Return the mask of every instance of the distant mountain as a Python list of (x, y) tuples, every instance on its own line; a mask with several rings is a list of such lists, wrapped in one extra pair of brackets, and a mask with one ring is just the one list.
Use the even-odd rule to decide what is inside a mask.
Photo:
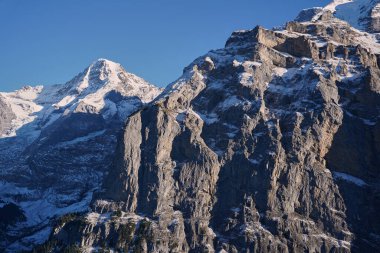
[(0, 246), (12, 249), (27, 249), (34, 243), (40, 243), (47, 239), (40, 234), (50, 233), (52, 218), (69, 212), (86, 210), (94, 189), (99, 187), (102, 176), (107, 170), (113, 156), (118, 134), (122, 129), (124, 122), (130, 114), (142, 108), (144, 104), (151, 101), (160, 93), (160, 89), (132, 74), (125, 71), (121, 65), (104, 59), (99, 59), (70, 81), (62, 85), (26, 87), (14, 92), (0, 93), (0, 172), (2, 180), (0, 182), (0, 209), (6, 207), (7, 203), (16, 204), (25, 215), (23, 222), (2, 232)]
[(151, 85), (142, 79), (125, 71), (121, 65), (104, 59), (99, 59), (70, 81), (63, 85), (29, 87), (25, 87), (14, 92), (6, 93), (1, 93), (3, 100), (11, 109), (12, 113), (16, 115), (16, 120), (12, 121), (12, 127), (2, 130), (2, 137), (16, 136), (16, 131), (32, 121), (34, 125), (38, 125), (38, 130), (40, 130), (53, 122), (60, 117), (65, 114), (80, 112), (97, 114), (101, 114), (104, 119), (115, 117), (126, 120), (127, 115), (137, 109), (127, 105), (120, 104), (119, 100), (123, 97), (129, 97), (136, 100), (137, 104), (151, 101), (159, 93), (157, 88)]

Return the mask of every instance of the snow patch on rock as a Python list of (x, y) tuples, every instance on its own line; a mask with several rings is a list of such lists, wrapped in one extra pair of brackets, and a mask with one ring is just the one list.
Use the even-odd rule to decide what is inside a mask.
[(337, 172), (333, 172), (333, 175), (335, 179), (340, 179), (351, 183), (356, 185), (360, 187), (364, 187), (367, 186), (367, 183), (361, 179), (345, 173)]

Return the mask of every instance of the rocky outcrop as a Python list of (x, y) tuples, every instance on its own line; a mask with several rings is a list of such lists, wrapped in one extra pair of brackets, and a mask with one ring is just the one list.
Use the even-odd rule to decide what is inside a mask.
[[(163, 93), (146, 107), (130, 116), (119, 140), (114, 161), (100, 191), (93, 198), (91, 211), (56, 227), (47, 245), (52, 242), (51, 251), (58, 251), (75, 244), (83, 250), (104, 248), (137, 252), (375, 252), (380, 250), (379, 205), (379, 107), (379, 68), (377, 63), (379, 46), (371, 37), (334, 18), (330, 13), (324, 13), (313, 21), (302, 18), (297, 22), (290, 22), (284, 30), (267, 30), (261, 27), (233, 33), (223, 49), (212, 51), (196, 60), (184, 70), (183, 76), (165, 89)], [(73, 230), (76, 234), (75, 238), (67, 237)], [(118, 232), (123, 225), (128, 232)], [(120, 235), (127, 235), (127, 239), (119, 240)], [(82, 226), (72, 228), (80, 221)], [(137, 232), (141, 226), (144, 233)]]
[(11, 128), (11, 123), (12, 121), (15, 117), (14, 113), (12, 111), (4, 100), (4, 99), (0, 94), (0, 135), (1, 135)]

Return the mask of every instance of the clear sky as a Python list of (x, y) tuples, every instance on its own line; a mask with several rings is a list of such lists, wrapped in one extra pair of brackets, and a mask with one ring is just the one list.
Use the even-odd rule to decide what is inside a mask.
[(259, 24), (268, 28), (281, 25), (295, 17), (300, 10), (309, 7), (326, 5), (331, 0), (61, 0), (0, 0), (0, 91), (13, 90), (25, 85), (65, 83), (98, 58), (105, 58), (121, 63), (127, 71), (134, 73), (159, 86), (164, 86), (178, 78), (184, 68), (196, 58), (210, 50), (222, 47), (232, 31), (240, 29), (250, 29)]

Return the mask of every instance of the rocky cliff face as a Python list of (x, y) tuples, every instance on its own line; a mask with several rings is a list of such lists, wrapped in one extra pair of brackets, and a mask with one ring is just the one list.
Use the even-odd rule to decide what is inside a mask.
[(111, 249), (124, 252), (380, 252), (380, 221), (377, 214), (380, 210), (379, 180), (380, 156), (380, 73), (379, 69), (380, 47), (374, 35), (354, 29), (347, 23), (334, 17), (332, 12), (326, 8), (306, 11), (282, 30), (268, 30), (261, 27), (233, 33), (223, 49), (212, 51), (196, 60), (184, 70), (183, 76), (165, 89), (163, 93), (146, 107), (128, 118), (123, 135), (118, 141), (116, 156), (100, 192), (93, 197), (91, 212), (68, 217), (58, 223), (48, 242), (39, 248), (50, 252), (66, 249), (98, 250)]
[[(43, 87), (25, 87), (18, 91), (0, 94), (0, 212), (3, 219), (0, 223), (0, 252), (6, 249), (10, 252), (29, 250), (35, 245), (44, 242), (52, 229), (52, 220), (65, 214), (87, 210), (93, 191), (99, 187), (103, 177), (111, 163), (118, 136), (127, 117), (159, 94), (160, 90), (138, 77), (125, 71), (119, 64), (103, 59), (99, 59), (66, 84)], [(9, 210), (10, 206), (21, 214), (14, 218)]]

